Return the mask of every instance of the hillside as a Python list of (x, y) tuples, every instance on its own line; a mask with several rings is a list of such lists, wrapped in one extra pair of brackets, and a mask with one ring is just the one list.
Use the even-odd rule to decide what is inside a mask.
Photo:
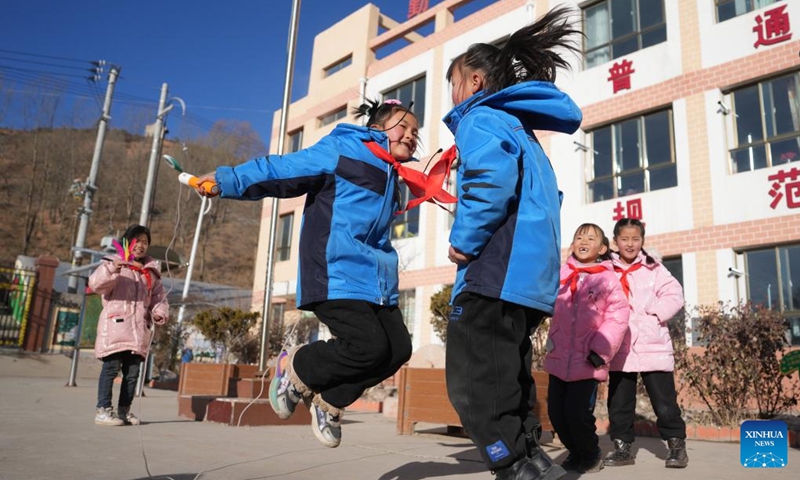
[[(0, 266), (12, 265), (18, 254), (32, 255), (53, 254), (63, 261), (69, 261), (71, 247), (75, 241), (78, 224), (78, 213), (83, 201), (79, 183), (89, 177), (97, 130), (58, 129), (16, 130), (0, 129), (0, 196), (8, 214), (0, 226)], [(118, 236), (129, 224), (138, 223), (147, 175), (152, 139), (117, 130), (108, 130), (103, 148), (86, 247), (99, 248), (100, 239), (106, 235)], [(203, 223), (193, 280), (252, 288), (254, 261), (257, 247), (261, 202), (240, 202), (215, 199)], [(177, 173), (160, 160), (150, 222), (154, 246), (167, 246), (174, 237), (173, 249), (188, 261), (201, 199), (191, 190), (177, 183)], [(176, 158), (187, 171), (198, 174), (210, 171), (219, 164), (235, 164), (264, 152), (263, 145), (245, 124), (233, 136), (229, 129), (210, 133), (208, 137), (184, 143), (166, 142), (162, 152)]]

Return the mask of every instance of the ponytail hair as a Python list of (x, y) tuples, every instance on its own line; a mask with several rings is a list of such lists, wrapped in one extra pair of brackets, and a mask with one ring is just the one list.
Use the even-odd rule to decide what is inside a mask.
[[(620, 233), (622, 228), (629, 227), (639, 228), (643, 242), (645, 238), (645, 226), (639, 219), (629, 218), (622, 218), (615, 224), (613, 232), (616, 239)], [(645, 256), (645, 264), (651, 265), (659, 262), (645, 251), (644, 247), (640, 250)]]
[(569, 38), (575, 34), (582, 35), (581, 31), (575, 27), (569, 17), (572, 12), (569, 7), (558, 7), (551, 10), (537, 21), (513, 33), (502, 48), (483, 43), (471, 45), (467, 51), (454, 59), (447, 71), (446, 77), (449, 82), (455, 69), (467, 69), (473, 71), (480, 71), (484, 73), (484, 90), (488, 95), (513, 85), (526, 81), (540, 81), (555, 82), (557, 68), (569, 68), (569, 63), (553, 49), (560, 48), (579, 54), (580, 50), (573, 39)]
[(350, 111), (357, 119), (367, 117), (367, 126), (377, 125), (383, 129), (383, 124), (398, 111), (402, 111), (406, 114), (414, 115), (410, 109), (413, 103), (406, 107), (398, 100), (390, 99), (383, 102), (376, 100), (365, 98), (363, 103), (357, 107), (355, 107)]

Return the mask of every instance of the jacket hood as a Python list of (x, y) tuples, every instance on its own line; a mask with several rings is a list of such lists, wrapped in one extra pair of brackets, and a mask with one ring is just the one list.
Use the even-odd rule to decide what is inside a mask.
[(461, 119), (472, 110), (480, 106), (484, 106), (505, 111), (517, 117), (530, 128), (537, 130), (547, 130), (570, 134), (575, 132), (579, 127), (582, 120), (582, 113), (580, 109), (568, 95), (560, 90), (551, 82), (531, 81), (517, 84), (490, 95), (486, 95), (484, 91), (479, 92), (453, 108), (443, 120), (454, 135)]

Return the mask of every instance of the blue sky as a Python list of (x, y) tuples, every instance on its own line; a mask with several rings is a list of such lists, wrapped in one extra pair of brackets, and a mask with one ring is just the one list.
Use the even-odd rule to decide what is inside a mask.
[[(152, 0), (7, 0), (0, 16), (0, 87), (15, 95), (37, 81), (42, 72), (59, 72), (54, 77), (70, 82), (64, 94), (66, 102), (80, 100), (86, 104), (94, 121), (99, 113), (99, 101), (106, 87), (107, 72), (94, 90), (81, 76), (90, 74), (81, 70), (92, 66), (85, 62), (102, 59), (121, 67), (121, 77), (117, 84), (110, 128), (122, 128), (123, 120), (114, 118), (119, 109), (139, 110), (153, 121), (162, 83), (169, 84), (169, 96), (183, 99), (194, 127), (208, 127), (218, 119), (247, 120), (267, 144), (272, 124), (272, 113), (281, 107), (286, 57), (286, 49), (292, 0), (229, 0), (225, 1), (189, 0), (158, 1)], [(293, 99), (306, 95), (314, 36), (369, 2), (358, 0), (302, 0), (293, 91)], [(373, 0), (382, 12), (401, 22), (406, 19), (409, 2), (404, 0)], [(188, 136), (189, 123), (182, 119), (178, 109), (167, 119), (171, 137)], [(6, 115), (0, 126), (14, 125), (14, 115)], [(431, 7), (440, 1), (430, 0)]]

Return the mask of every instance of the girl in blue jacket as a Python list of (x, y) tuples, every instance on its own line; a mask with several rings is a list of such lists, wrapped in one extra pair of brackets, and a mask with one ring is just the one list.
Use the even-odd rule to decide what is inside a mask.
[(300, 240), (297, 308), (312, 311), (329, 328), (333, 338), (296, 348), (289, 352), (285, 368), (279, 369), (270, 386), (270, 401), (277, 415), (285, 420), (292, 415), (301, 399), (310, 404), (313, 434), (327, 447), (337, 447), (341, 440), (340, 420), (345, 408), (359, 398), (365, 390), (391, 376), (410, 358), (412, 345), (398, 305), (398, 258), (390, 238), (390, 227), (396, 212), (400, 211), (398, 179), (393, 163), (411, 160), (418, 142), (418, 120), (408, 108), (393, 99), (383, 103), (371, 102), (360, 106), (353, 112), (357, 117), (368, 116), (368, 127), (341, 124), (312, 147), (293, 153), (257, 158), (235, 167), (219, 167), (214, 177), (207, 175), (200, 180), (215, 179), (223, 198), (257, 200), (266, 197), (288, 198), (306, 195)]
[(549, 130), (571, 134), (579, 128), (582, 116), (577, 105), (554, 85), (557, 68), (569, 65), (554, 49), (578, 50), (568, 37), (580, 33), (568, 22), (569, 9), (558, 8), (513, 34), (502, 48), (487, 44), (476, 44), (454, 59), (447, 73), (455, 106), (443, 120), (453, 133), (460, 160), (457, 176), (458, 204), (450, 237), (449, 259), (458, 265), (447, 334), (446, 371), (449, 398), (489, 469), (495, 471), (498, 479), (558, 479), (567, 473), (538, 447), (539, 422), (531, 408), (536, 396), (531, 373), (531, 334), (545, 316), (552, 314), (558, 288), (560, 260), (560, 213), (561, 196), (553, 169), (533, 130)]

